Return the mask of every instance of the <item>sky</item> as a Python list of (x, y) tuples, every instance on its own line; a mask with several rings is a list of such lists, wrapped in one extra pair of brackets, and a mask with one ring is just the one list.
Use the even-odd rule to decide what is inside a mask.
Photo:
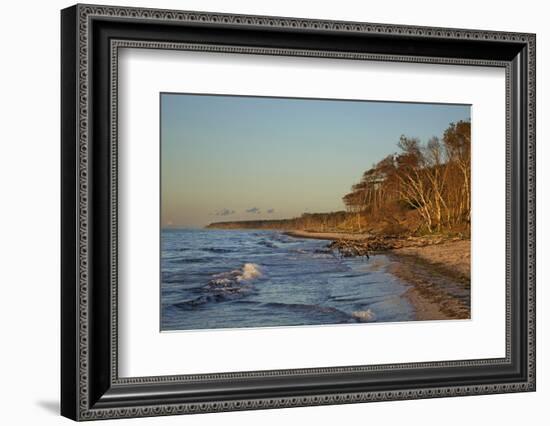
[(345, 209), (342, 198), (370, 167), (388, 155), (398, 151), (397, 144), (401, 135), (418, 138), (423, 142), (434, 136), (440, 137), (451, 122), (470, 119), (470, 105), (460, 105), (281, 98), (161, 93), (161, 227), (203, 227), (212, 222), (288, 218), (298, 216), (305, 212), (331, 212)]

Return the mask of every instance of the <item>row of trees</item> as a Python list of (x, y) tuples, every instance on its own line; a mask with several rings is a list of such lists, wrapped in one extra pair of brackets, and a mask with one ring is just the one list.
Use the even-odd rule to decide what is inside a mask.
[(469, 121), (460, 121), (450, 125), (441, 138), (432, 137), (426, 144), (422, 144), (417, 138), (401, 137), (398, 144), (399, 152), (388, 156), (365, 172), (360, 181), (352, 186), (351, 191), (342, 198), (348, 210), (355, 215), (358, 231), (369, 224), (369, 218), (407, 209), (417, 211), (421, 219), (420, 226), (429, 232), (440, 231), (462, 225), (469, 227), (471, 192), (470, 188), (471, 172), (470, 164), (471, 142), (471, 125)]
[(302, 229), (316, 231), (347, 231), (360, 232), (371, 231), (389, 234), (405, 232), (412, 233), (421, 230), (431, 233), (454, 229), (469, 230), (471, 193), (470, 185), (471, 177), (470, 159), (471, 149), (471, 125), (468, 120), (450, 124), (441, 138), (434, 137), (423, 144), (419, 139), (402, 136), (397, 144), (399, 151), (388, 156), (363, 173), (361, 180), (352, 186), (350, 192), (342, 198), (347, 211), (324, 213), (305, 213), (296, 218), (276, 220), (260, 220), (212, 223), (209, 227), (230, 229), (237, 228), (270, 229)]
[(208, 225), (207, 228), (234, 229), (279, 229), (286, 230), (290, 229), (295, 230), (313, 230), (321, 232), (345, 228), (346, 223), (351, 222), (354, 216), (347, 211), (336, 211), (338, 212), (320, 213), (304, 213), (299, 217), (287, 219), (237, 221), (233, 222), (218, 222)]

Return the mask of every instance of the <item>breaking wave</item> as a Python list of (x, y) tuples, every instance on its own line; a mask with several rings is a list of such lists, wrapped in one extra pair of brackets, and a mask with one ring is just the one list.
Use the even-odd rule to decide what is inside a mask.
[(227, 272), (220, 273), (213, 276), (213, 279), (208, 283), (215, 285), (225, 285), (233, 283), (239, 283), (242, 281), (249, 281), (262, 276), (262, 273), (259, 265), (252, 263), (245, 263), (241, 269), (238, 269)]
[(371, 322), (375, 320), (376, 319), (376, 315), (374, 313), (371, 309), (368, 309), (364, 311), (356, 311), (352, 312), (352, 317), (358, 321), (361, 322)]
[(213, 275), (212, 278), (201, 291), (202, 295), (193, 299), (179, 302), (174, 304), (175, 307), (186, 309), (193, 308), (203, 305), (210, 302), (220, 302), (247, 294), (255, 290), (251, 283), (251, 281), (262, 276), (261, 268), (257, 264), (251, 263), (245, 263), (241, 268)]

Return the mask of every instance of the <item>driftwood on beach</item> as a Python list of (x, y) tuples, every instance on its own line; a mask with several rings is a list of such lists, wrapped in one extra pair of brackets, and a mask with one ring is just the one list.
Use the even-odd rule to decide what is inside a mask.
[(363, 239), (349, 239), (343, 238), (332, 241), (328, 246), (331, 250), (336, 250), (342, 257), (353, 257), (358, 256), (367, 258), (374, 253), (407, 247), (421, 247), (438, 244), (456, 239), (420, 237), (408, 237), (408, 238), (388, 236), (373, 236)]
[(355, 241), (340, 239), (331, 242), (328, 246), (331, 250), (337, 251), (341, 256), (346, 257), (354, 257), (358, 256), (365, 257), (369, 258), (369, 244), (365, 241)]

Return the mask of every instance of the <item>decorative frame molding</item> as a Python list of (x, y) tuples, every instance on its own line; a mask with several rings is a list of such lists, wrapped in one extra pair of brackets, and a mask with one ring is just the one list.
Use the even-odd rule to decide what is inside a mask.
[[(534, 391), (535, 385), (535, 36), (531, 34), (301, 19), (83, 5), (77, 5), (62, 11), (62, 261), (62, 415), (80, 420), (346, 403), (526, 391)], [(118, 328), (117, 323), (117, 125), (118, 49), (124, 47), (207, 51), (284, 56), (309, 56), (339, 59), (434, 63), (503, 67), (506, 71), (506, 187), (507, 201), (506, 224), (506, 358), (442, 362), (211, 374), (201, 375), (119, 378), (117, 363)], [(467, 385), (445, 383), (445, 372), (490, 367), (506, 370), (508, 380), (480, 379)], [(338, 49), (293, 47), (291, 40), (309, 32), (325, 35)], [(286, 35), (280, 43), (290, 46), (255, 46), (245, 44), (248, 30)], [(398, 377), (410, 371), (428, 371), (442, 382), (434, 386), (419, 387)], [(198, 39), (205, 28), (222, 28), (243, 42), (224, 44)], [(395, 375), (395, 386), (376, 389), (376, 383), (357, 384), (363, 379), (379, 373)], [(456, 47), (456, 52), (466, 52), (462, 46), (478, 49), (462, 57), (431, 54), (441, 43)], [(236, 394), (223, 393), (223, 385), (234, 379), (251, 381), (251, 388)], [(388, 41), (410, 46), (420, 45), (418, 56), (386, 51)], [(296, 382), (309, 377), (322, 383), (313, 391), (295, 391)], [(349, 385), (337, 391), (324, 391), (334, 376), (349, 377)], [(270, 397), (254, 397), (254, 386), (269, 387), (271, 382), (274, 389)], [(355, 37), (373, 41), (366, 51), (353, 50)], [(190, 29), (189, 42), (176, 38), (169, 28)], [(140, 31), (160, 34), (158, 41), (135, 38)], [(349, 48), (339, 44), (336, 35), (349, 35)], [(176, 387), (183, 390), (179, 397), (168, 397), (165, 392), (169, 387), (172, 394)], [(289, 381), (287, 390), (280, 390), (279, 378)], [(139, 24), (141, 30), (125, 30), (128, 23)], [(189, 393), (186, 386), (201, 389), (194, 395)]]

